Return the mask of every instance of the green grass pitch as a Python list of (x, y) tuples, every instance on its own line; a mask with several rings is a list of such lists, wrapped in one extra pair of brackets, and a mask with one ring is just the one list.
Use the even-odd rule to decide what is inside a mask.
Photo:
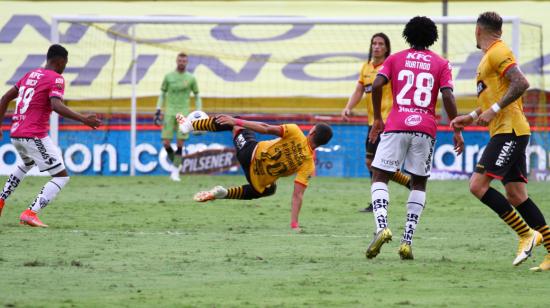
[[(306, 192), (300, 220), (305, 232), (298, 235), (289, 231), (289, 214), (292, 179), (280, 180), (276, 196), (252, 201), (219, 200), (205, 205), (191, 201), (194, 192), (217, 185), (243, 184), (243, 176), (201, 176), (183, 177), (180, 183), (171, 182), (167, 177), (84, 177), (74, 176), (55, 201), (44, 210), (40, 218), (51, 227), (42, 229), (19, 226), (18, 216), (34, 198), (48, 178), (28, 177), (8, 200), (0, 221), (0, 305), (7, 307), (104, 307), (108, 306), (127, 307), (205, 306), (210, 307), (303, 307), (385, 307), (390, 306), (477, 307), (486, 306), (547, 307), (550, 300), (550, 273), (532, 273), (528, 269), (541, 261), (545, 253), (543, 248), (537, 248), (533, 257), (517, 268), (511, 265), (517, 245), (516, 237), (494, 213), (471, 196), (466, 181), (431, 181), (428, 185), (428, 202), (415, 236), (413, 261), (401, 261), (397, 253), (405, 216), (406, 190), (394, 184), (390, 185), (389, 221), (395, 239), (384, 247), (377, 259), (367, 260), (363, 253), (372, 238), (373, 226), (372, 214), (357, 213), (370, 200), (369, 179), (315, 178)], [(550, 220), (548, 183), (530, 183), (530, 194)]]

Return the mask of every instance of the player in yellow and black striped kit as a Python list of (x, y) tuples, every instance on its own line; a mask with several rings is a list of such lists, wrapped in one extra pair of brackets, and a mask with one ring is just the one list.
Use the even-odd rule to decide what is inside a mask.
[[(278, 178), (296, 174), (291, 209), (291, 228), (300, 231), (298, 218), (301, 207), (303, 195), (309, 183), (309, 178), (315, 173), (314, 150), (318, 147), (324, 145), (329, 142), (332, 137), (332, 130), (330, 126), (324, 123), (318, 123), (311, 128), (306, 137), (302, 131), (296, 124), (272, 125), (259, 122), (241, 120), (225, 115), (198, 120), (192, 122), (180, 114), (178, 118), (180, 129), (184, 134), (194, 130), (203, 131), (233, 131), (233, 142), (237, 152), (237, 157), (245, 174), (248, 184), (229, 188), (218, 186), (209, 191), (203, 191), (196, 194), (194, 200), (202, 202), (218, 199), (238, 199), (247, 200), (270, 196), (276, 192), (276, 182)], [(266, 141), (256, 141), (255, 132), (277, 136), (278, 138)]]
[[(484, 53), (477, 70), (477, 87), (479, 108), (466, 115), (455, 118), (450, 124), (456, 128), (461, 128), (476, 121), (483, 126), (488, 126), (491, 138), (482, 155), (470, 180), (470, 192), (497, 213), (519, 236), (519, 245), (513, 265), (519, 265), (531, 255), (533, 248), (542, 242), (548, 253), (540, 265), (531, 269), (535, 271), (550, 271), (550, 229), (537, 205), (528, 197), (526, 185), (527, 181), (526, 150), (530, 136), (530, 126), (523, 112), (522, 95), (530, 85), (518, 67), (513, 53), (500, 38), (502, 33), (502, 18), (495, 12), (485, 12), (478, 17), (476, 29), (476, 39), (478, 46)], [(506, 197), (490, 186), (492, 179), (501, 180), (506, 190)]]

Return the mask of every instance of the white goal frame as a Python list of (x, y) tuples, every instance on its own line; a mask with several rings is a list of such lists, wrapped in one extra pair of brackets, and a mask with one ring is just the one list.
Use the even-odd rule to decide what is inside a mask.
[[(296, 17), (231, 17), (227, 18), (221, 17), (157, 16), (112, 16), (56, 15), (52, 17), (50, 37), (52, 44), (60, 42), (59, 24), (63, 22), (82, 23), (97, 23), (156, 24), (269, 24), (340, 24), (345, 25), (357, 24), (366, 25), (370, 24), (377, 25), (406, 24), (411, 17), (338, 17), (318, 18)], [(135, 29), (133, 25), (130, 29), (130, 35), (132, 39), (131, 106), (130, 171), (131, 176), (135, 176), (136, 121), (137, 85), (136, 83), (137, 73), (136, 57), (138, 44), (135, 38)], [(540, 25), (523, 21), (519, 17), (511, 16), (503, 16), (503, 23), (512, 25), (512, 38), (511, 47), (518, 61), (520, 56), (520, 27), (521, 23), (538, 26)], [(431, 19), (437, 24), (475, 24), (478, 16), (432, 16)], [(58, 133), (59, 125), (57, 113), (52, 113), (50, 129), (51, 138), (54, 144), (58, 145)]]

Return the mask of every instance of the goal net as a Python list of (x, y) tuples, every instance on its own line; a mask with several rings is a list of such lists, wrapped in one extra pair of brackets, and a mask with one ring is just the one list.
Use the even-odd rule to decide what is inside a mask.
[[(408, 18), (298, 18), (280, 17), (264, 18), (130, 17), (59, 16), (54, 18), (52, 40), (60, 43), (71, 42), (71, 29), (85, 29), (85, 35), (75, 44), (68, 44), (70, 55), (66, 94), (69, 105), (83, 111), (94, 111), (102, 114), (106, 126), (101, 134), (94, 134), (98, 144), (109, 144), (136, 139), (130, 145), (133, 150), (117, 154), (120, 162), (108, 167), (109, 159), (103, 159), (96, 164), (127, 173), (138, 167), (137, 173), (163, 171), (162, 158), (155, 167), (143, 168), (157, 155), (162, 155), (159, 130), (152, 125), (152, 117), (164, 75), (174, 70), (177, 53), (184, 52), (190, 57), (187, 70), (196, 76), (206, 113), (228, 113), (270, 122), (296, 122), (307, 127), (317, 120), (329, 121), (336, 126), (335, 140), (330, 143), (338, 148), (327, 147), (319, 158), (341, 155), (339, 159), (325, 159), (329, 169), (318, 168), (330, 175), (357, 176), (367, 175), (362, 156), (366, 131), (366, 108), (363, 102), (355, 108), (357, 117), (350, 123), (341, 123), (338, 115), (355, 87), (361, 65), (367, 59), (371, 35), (382, 31), (390, 37), (392, 52), (408, 48), (401, 34)], [(475, 83), (476, 67), (483, 54), (475, 47), (475, 17), (436, 17), (440, 39), (431, 49), (443, 55), (452, 62), (459, 112), (470, 112), (475, 106)], [(545, 127), (547, 118), (546, 103), (543, 94), (545, 87), (542, 71), (542, 30), (539, 26), (521, 22), (518, 18), (504, 17), (503, 39), (514, 51), (534, 90), (526, 98), (526, 111), (533, 124)], [(192, 137), (187, 144), (192, 148), (193, 140), (216, 143), (219, 137), (208, 136)], [(136, 146), (142, 146), (138, 166), (133, 159)], [(73, 140), (71, 134), (67, 130), (64, 140)], [(109, 154), (98, 149), (100, 159)], [(137, 134), (132, 138), (132, 127), (137, 127)], [(131, 121), (131, 113), (135, 111), (135, 121)], [(60, 126), (70, 123), (63, 119)], [(133, 96), (136, 108), (130, 103)]]

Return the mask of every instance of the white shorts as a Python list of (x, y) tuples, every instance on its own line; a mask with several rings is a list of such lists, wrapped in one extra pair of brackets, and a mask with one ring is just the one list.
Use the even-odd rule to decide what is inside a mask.
[(395, 172), (403, 166), (406, 171), (414, 175), (421, 176), (429, 176), (432, 164), (435, 139), (428, 135), (423, 133), (413, 132), (388, 132), (381, 134), (381, 139), (375, 154), (372, 166), (389, 172)]
[(26, 166), (37, 165), (41, 173), (42, 172), (47, 172), (51, 175), (54, 175), (66, 169), (65, 168), (61, 153), (51, 140), (49, 136), (42, 138), (19, 138), (15, 137), (11, 138), (11, 142), (17, 150), (24, 163)]

